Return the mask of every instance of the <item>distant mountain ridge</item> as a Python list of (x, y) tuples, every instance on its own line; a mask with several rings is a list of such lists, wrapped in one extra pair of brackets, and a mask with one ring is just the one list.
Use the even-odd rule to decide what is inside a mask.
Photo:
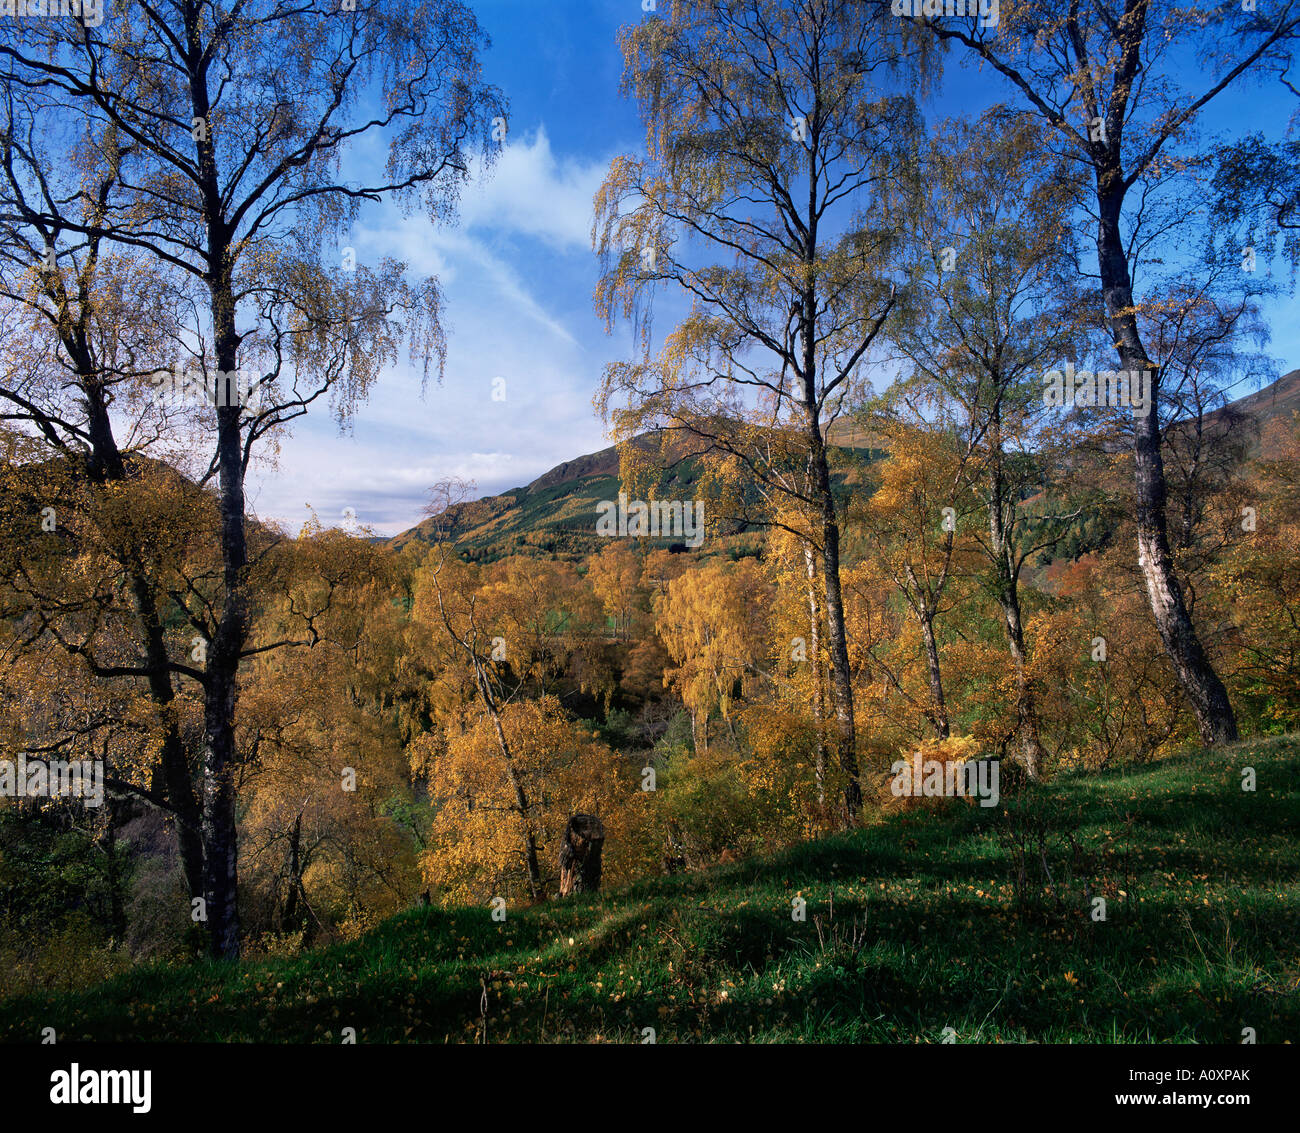
[[(578, 556), (600, 549), (602, 541), (594, 529), (599, 502), (616, 499), (622, 489), (618, 446), (614, 445), (558, 464), (527, 485), (451, 506), (443, 516), (427, 520), (386, 541), (398, 551), (412, 542), (431, 543), (439, 530), (475, 558), (492, 559), (511, 554)], [(1260, 423), (1300, 411), (1300, 370), (1294, 370), (1262, 389), (1234, 401), (1230, 406), (1255, 418)], [(687, 460), (665, 477), (657, 494), (664, 498), (689, 498), (700, 471), (695, 462)], [(828, 439), (845, 447), (860, 447), (869, 442), (857, 427), (850, 424), (832, 430)], [(667, 546), (671, 539), (656, 540)]]
[(1256, 392), (1244, 396), (1231, 403), (1231, 408), (1254, 417), (1262, 424), (1269, 420), (1277, 418), (1289, 418), (1294, 412), (1300, 412), (1300, 369), (1292, 371)]
[[(495, 495), (452, 505), (440, 516), (427, 518), (415, 527), (387, 541), (398, 550), (413, 542), (432, 543), (439, 533), (470, 553), (471, 557), (489, 559), (509, 554), (585, 555), (599, 549), (602, 541), (594, 529), (598, 505), (603, 500), (616, 500), (622, 489), (618, 445), (560, 463), (527, 485)], [(695, 462), (688, 460), (662, 479), (659, 496), (690, 499), (699, 470)], [(669, 545), (671, 539), (656, 540)]]

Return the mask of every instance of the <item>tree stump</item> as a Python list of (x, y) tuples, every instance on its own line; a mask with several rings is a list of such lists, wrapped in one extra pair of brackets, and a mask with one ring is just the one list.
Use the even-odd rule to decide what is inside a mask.
[(578, 893), (598, 891), (600, 885), (604, 834), (603, 824), (597, 816), (584, 814), (576, 814), (570, 817), (566, 826), (559, 856), (560, 874), (559, 895), (563, 897)]

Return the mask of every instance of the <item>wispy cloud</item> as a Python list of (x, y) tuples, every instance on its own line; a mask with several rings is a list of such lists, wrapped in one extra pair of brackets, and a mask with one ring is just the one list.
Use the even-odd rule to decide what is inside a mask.
[[(448, 360), (446, 382), (422, 392), (416, 368), (405, 361), (382, 375), (365, 403), (357, 408), (351, 435), (340, 438), (326, 415), (308, 415), (286, 439), (276, 467), (258, 466), (253, 504), (259, 514), (296, 531), (312, 508), (325, 525), (340, 524), (347, 512), (381, 534), (395, 534), (418, 522), (431, 485), (450, 476), (472, 481), (483, 495), (527, 483), (559, 462), (603, 447), (605, 441), (591, 404), (607, 340), (587, 301), (597, 268), (589, 245), (592, 198), (608, 166), (604, 159), (571, 159), (554, 153), (545, 127), (511, 139), (485, 178), (475, 177), (463, 195), (460, 224), (453, 228), (434, 228), (425, 217), (390, 207), (371, 210), (348, 235), (360, 263), (391, 255), (406, 262), (412, 276), (436, 275), (447, 297)], [(505, 399), (492, 397), (494, 378), (505, 378)]]
[(593, 198), (607, 170), (608, 162), (603, 159), (586, 161), (555, 156), (544, 124), (531, 135), (509, 140), (487, 177), (477, 175), (462, 199), (461, 216), (464, 229), (470, 232), (482, 229), (537, 238), (564, 252), (589, 252)]

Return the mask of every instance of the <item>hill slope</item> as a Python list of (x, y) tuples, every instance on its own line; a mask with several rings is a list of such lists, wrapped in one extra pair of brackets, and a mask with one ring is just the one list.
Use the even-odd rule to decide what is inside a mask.
[[(430, 543), (441, 533), (475, 558), (492, 559), (515, 554), (555, 554), (561, 557), (580, 557), (601, 550), (607, 542), (594, 530), (600, 501), (615, 501), (624, 488), (619, 475), (620, 463), (617, 445), (557, 465), (527, 486), (451, 506), (442, 516), (428, 519), (387, 541), (397, 551), (412, 543)], [(686, 457), (660, 479), (655, 494), (658, 499), (694, 500), (701, 469), (698, 459)], [(730, 550), (745, 528), (733, 525), (728, 535), (707, 540), (705, 555)], [(681, 540), (667, 537), (650, 539), (652, 545), (669, 546)], [(833, 483), (844, 483), (844, 474), (833, 473)], [(860, 449), (863, 454), (871, 456), (871, 449)]]
[[(526, 486), (452, 506), (442, 517), (430, 518), (388, 541), (398, 551), (411, 542), (432, 542), (439, 528), (459, 546), (492, 558), (503, 554), (546, 553), (587, 554), (599, 548), (594, 526), (599, 501), (616, 500), (621, 489), (617, 445), (560, 464)], [(664, 496), (687, 497), (697, 474), (692, 467), (665, 481)]]
[[(528, 485), (454, 506), (440, 522), (430, 519), (386, 541), (398, 551), (411, 543), (429, 543), (440, 524), (457, 545), (478, 557), (491, 559), (513, 554), (557, 554), (563, 556), (583, 556), (602, 548), (593, 528), (600, 500), (615, 500), (622, 489), (616, 445), (557, 465)], [(1232, 404), (1262, 422), (1300, 410), (1300, 369)], [(877, 451), (879, 440), (848, 420), (837, 422), (828, 437), (834, 447), (869, 455)], [(700, 470), (689, 460), (663, 481), (658, 493), (661, 498), (690, 498)]]
[(1246, 413), (1257, 419), (1261, 424), (1275, 418), (1290, 418), (1293, 413), (1300, 412), (1300, 368), (1287, 374), (1256, 392), (1246, 395), (1231, 403), (1233, 408)]
[[(428, 1041), (501, 1041), (640, 1040), (649, 1026), (660, 1041), (940, 1041), (944, 1027), (953, 1027), (957, 1041), (1240, 1042), (1242, 1026), (1254, 1027), (1261, 1044), (1300, 1036), (1300, 842), (1300, 736), (1191, 755), (1128, 773), (1069, 777), (988, 810), (952, 802), (943, 811), (894, 815), (869, 828), (718, 869), (647, 881), (623, 891), (511, 910), (505, 923), (493, 923), (488, 908), (420, 909), (391, 919), (357, 941), (286, 960), (138, 970), (85, 993), (0, 1002), (0, 1039), (35, 1041), (47, 1025), (63, 1040), (339, 1042), (341, 1027), (355, 1027), (359, 1042)], [(1241, 790), (1243, 765), (1256, 769), (1257, 790)], [(793, 900), (806, 899), (806, 920), (792, 918)], [(1095, 897), (1106, 898), (1105, 920), (1094, 920)]]

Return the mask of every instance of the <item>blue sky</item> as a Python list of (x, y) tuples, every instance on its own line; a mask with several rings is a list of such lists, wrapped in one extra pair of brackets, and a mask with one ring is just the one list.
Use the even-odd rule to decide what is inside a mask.
[[(350, 432), (341, 435), (328, 413), (311, 413), (283, 441), (274, 465), (258, 462), (250, 479), (250, 505), (258, 516), (296, 531), (312, 509), (327, 526), (355, 522), (388, 536), (418, 523), (430, 486), (448, 475), (474, 480), (481, 495), (527, 483), (554, 465), (609, 444), (591, 403), (605, 363), (632, 353), (625, 330), (608, 336), (591, 303), (598, 263), (590, 247), (591, 201), (612, 156), (641, 150), (643, 134), (633, 103), (618, 96), (621, 63), (616, 37), (618, 26), (642, 18), (640, 0), (470, 0), (493, 43), (485, 58), (486, 77), (503, 89), (511, 104), (509, 138), (493, 174), (467, 190), (456, 229), (434, 229), (426, 220), (379, 208), (365, 215), (350, 236), (361, 263), (392, 254), (407, 260), (413, 275), (437, 274), (447, 297), (448, 358), (445, 381), (421, 391), (419, 367), (402, 364), (385, 373), (356, 412)], [(1281, 130), (1296, 102), (1278, 86), (1244, 90), (1216, 109), (1208, 128)], [(997, 77), (950, 61), (941, 98), (930, 114), (974, 113), (1007, 93)], [(1289, 299), (1268, 308), (1282, 373), (1300, 364), (1300, 305)], [(505, 378), (505, 400), (492, 398), (495, 378)]]

